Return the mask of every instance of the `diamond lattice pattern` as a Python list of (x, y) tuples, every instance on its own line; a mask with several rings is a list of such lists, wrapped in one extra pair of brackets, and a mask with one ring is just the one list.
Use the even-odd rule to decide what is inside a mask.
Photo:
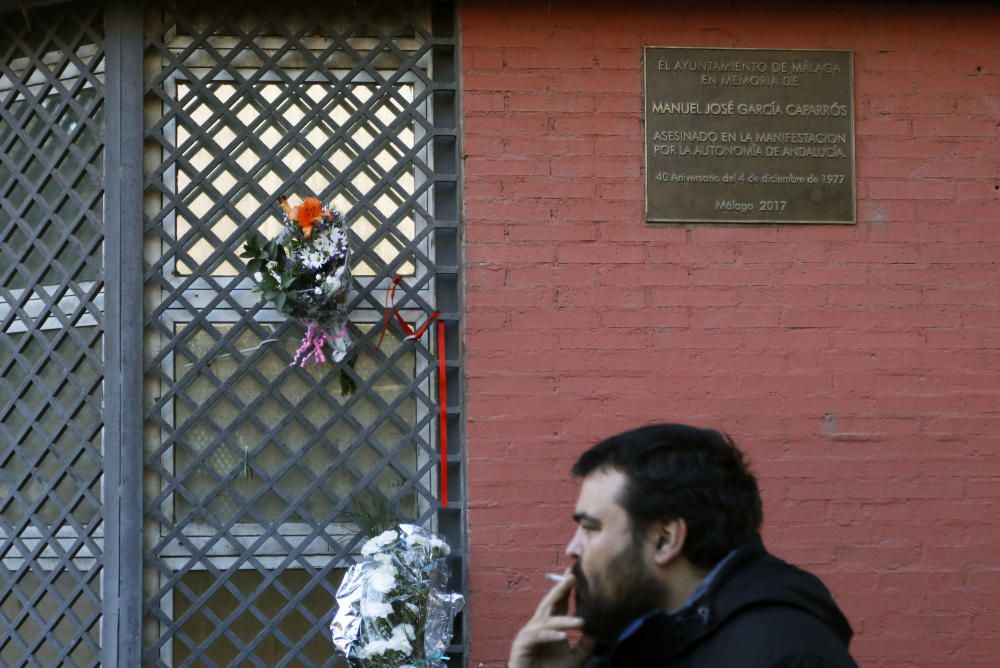
[[(436, 510), (434, 426), (436, 404), (430, 393), (435, 360), (428, 349), (390, 331), (378, 348), (383, 298), (393, 274), (407, 278), (398, 298), (412, 321), (430, 311), (434, 272), (431, 223), (430, 39), (425, 12), (377, 1), (345, 13), (330, 3), (283, 3), (280, 13), (260, 2), (226, 12), (203, 10), (205, 3), (179, 2), (157, 14), (162, 22), (146, 37), (145, 348), (145, 524), (144, 661), (149, 665), (335, 666), (326, 628), (340, 576), (359, 545), (358, 528), (350, 522), (354, 500), (377, 489), (402, 516), (426, 523)], [(257, 302), (238, 251), (248, 231), (275, 234), (279, 194), (295, 199), (311, 193), (342, 210), (349, 222), (355, 288), (350, 299), (355, 354), (349, 365), (289, 368), (303, 329)], [(354, 393), (342, 392), (341, 371), (355, 382)]]
[(100, 601), (103, 534), (101, 506), (103, 339), (102, 204), (102, 138), (104, 60), (101, 13), (95, 3), (78, 3), (55, 8), (8, 13), (0, 23), (0, 448), (0, 665), (99, 666)]

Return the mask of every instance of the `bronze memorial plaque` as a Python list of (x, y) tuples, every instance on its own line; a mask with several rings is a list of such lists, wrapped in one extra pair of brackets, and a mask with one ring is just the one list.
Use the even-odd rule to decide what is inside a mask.
[(856, 223), (855, 192), (852, 52), (837, 51), (646, 47), (644, 57), (644, 104), (646, 167), (646, 220), (652, 222), (783, 223)]

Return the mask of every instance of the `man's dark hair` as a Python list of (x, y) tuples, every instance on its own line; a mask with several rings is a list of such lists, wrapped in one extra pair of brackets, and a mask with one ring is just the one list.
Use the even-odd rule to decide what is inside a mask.
[(751, 538), (759, 531), (762, 521), (762, 507), (758, 486), (742, 453), (728, 435), (717, 431), (678, 424), (660, 424), (641, 427), (606, 439), (582, 454), (572, 469), (574, 475), (584, 477), (599, 469), (617, 470), (625, 474), (627, 481), (618, 503), (628, 512), (635, 537), (657, 520), (685, 519), (687, 535), (682, 555), (699, 568), (711, 568), (734, 548)]

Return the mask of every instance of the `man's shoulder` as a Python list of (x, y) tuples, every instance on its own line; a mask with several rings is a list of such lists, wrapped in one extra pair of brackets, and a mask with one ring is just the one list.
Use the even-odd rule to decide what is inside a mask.
[(692, 666), (731, 665), (776, 668), (857, 668), (844, 643), (824, 623), (809, 612), (789, 605), (761, 603), (746, 608), (728, 618), (692, 649)]

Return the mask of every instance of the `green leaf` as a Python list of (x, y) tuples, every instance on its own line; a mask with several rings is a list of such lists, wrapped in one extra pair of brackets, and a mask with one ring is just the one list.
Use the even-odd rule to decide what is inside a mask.
[(259, 254), (260, 249), (259, 240), (260, 236), (256, 233), (251, 233), (246, 237), (244, 245), (244, 252), (240, 254), (244, 257), (253, 257)]
[(275, 305), (279, 310), (284, 308), (286, 302), (287, 296), (285, 293), (278, 293), (274, 300)]

